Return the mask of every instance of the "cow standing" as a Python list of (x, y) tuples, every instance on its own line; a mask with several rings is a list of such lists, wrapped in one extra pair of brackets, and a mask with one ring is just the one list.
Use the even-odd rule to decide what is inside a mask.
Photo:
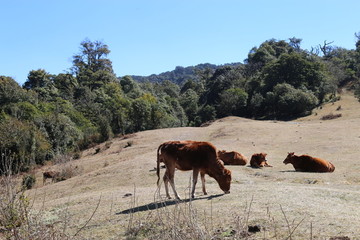
[(224, 162), (224, 165), (246, 165), (248, 161), (246, 157), (242, 155), (242, 154), (235, 151), (228, 152), (224, 150), (219, 150), (218, 153), (219, 158)]
[(286, 158), (282, 163), (287, 164), (291, 163), (295, 169), (296, 171), (307, 172), (332, 172), (335, 170), (335, 166), (333, 164), (326, 160), (318, 158), (310, 157), (312, 156), (306, 155), (296, 156), (294, 152), (288, 153), (288, 155)]
[(159, 186), (160, 174), (160, 162), (164, 163), (166, 167), (166, 170), (163, 178), (166, 192), (167, 198), (171, 198), (169, 193), (168, 186), (169, 181), (177, 200), (180, 198), (176, 191), (174, 180), (175, 168), (185, 171), (193, 170), (193, 180), (191, 194), (191, 198), (195, 198), (195, 187), (197, 182), (199, 171), (201, 175), (202, 185), (204, 194), (206, 195), (205, 182), (205, 174), (207, 174), (215, 179), (218, 183), (221, 189), (226, 193), (230, 193), (231, 171), (225, 168), (222, 162), (218, 158), (216, 149), (210, 142), (184, 141), (170, 141), (162, 144), (158, 147), (157, 154), (157, 168), (158, 184)]

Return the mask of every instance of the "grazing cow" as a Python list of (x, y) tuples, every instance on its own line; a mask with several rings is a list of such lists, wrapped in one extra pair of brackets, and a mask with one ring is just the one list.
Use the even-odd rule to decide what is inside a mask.
[(295, 169), (296, 171), (307, 172), (332, 172), (335, 170), (335, 166), (331, 163), (326, 160), (321, 159), (312, 157), (307, 155), (296, 156), (293, 151), (292, 153), (288, 153), (288, 155), (284, 161), (282, 162), (285, 164), (291, 163)]
[(227, 152), (224, 150), (218, 151), (218, 156), (224, 163), (224, 165), (246, 165), (248, 161), (246, 157), (242, 155), (242, 154), (235, 151)]
[(45, 171), (47, 172), (43, 172), (43, 185), (45, 185), (46, 178), (47, 179), (51, 179), (51, 182), (53, 182), (59, 177), (60, 173), (56, 171)]
[(222, 162), (218, 158), (216, 149), (212, 144), (207, 142), (185, 141), (170, 141), (162, 144), (158, 147), (157, 154), (157, 168), (158, 184), (159, 186), (160, 174), (160, 162), (164, 163), (166, 167), (166, 170), (163, 178), (166, 192), (167, 198), (171, 198), (169, 194), (168, 185), (169, 182), (177, 199), (181, 199), (180, 198), (176, 191), (174, 180), (175, 168), (185, 171), (189, 170), (193, 170), (193, 179), (191, 197), (195, 198), (195, 187), (197, 182), (199, 171), (201, 175), (203, 193), (206, 195), (205, 182), (205, 174), (207, 174), (215, 179), (218, 183), (221, 189), (226, 193), (230, 193), (231, 171), (225, 168)]
[(268, 167), (272, 167), (272, 166), (268, 164), (266, 158), (267, 154), (265, 153), (256, 153), (252, 155), (250, 162), (251, 167), (255, 168)]

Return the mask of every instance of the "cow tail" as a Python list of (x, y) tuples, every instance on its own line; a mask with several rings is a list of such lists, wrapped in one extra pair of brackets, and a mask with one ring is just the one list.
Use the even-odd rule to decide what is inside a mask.
[(157, 181), (157, 185), (159, 185), (160, 177), (160, 151), (163, 145), (162, 143), (158, 148), (157, 151), (157, 166), (156, 171), (158, 179)]

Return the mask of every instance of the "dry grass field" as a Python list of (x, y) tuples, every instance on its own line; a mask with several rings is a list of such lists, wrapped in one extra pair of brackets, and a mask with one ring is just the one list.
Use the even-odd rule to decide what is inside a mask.
[[(339, 101), (327, 104), (320, 109), (316, 109), (312, 115), (292, 121), (260, 121), (231, 117), (218, 120), (205, 127), (193, 128), (189, 127), (153, 130), (136, 133), (125, 138), (116, 138), (106, 143), (83, 152), (81, 158), (64, 164), (49, 166), (45, 166), (36, 173), (37, 185), (26, 193), (32, 200), (32, 211), (42, 211), (47, 222), (64, 227), (70, 236), (80, 230), (78, 237), (84, 239), (360, 239), (360, 104), (350, 93), (343, 93)], [(209, 141), (219, 149), (232, 150), (240, 152), (249, 158), (253, 153), (266, 152), (269, 163), (273, 168), (255, 169), (245, 166), (227, 166), (232, 172), (231, 194), (223, 195), (215, 180), (206, 176), (208, 195), (204, 196), (201, 191), (201, 181), (197, 187), (197, 196), (193, 201), (189, 201), (189, 188), (191, 180), (191, 172), (176, 171), (175, 176), (176, 187), (183, 201), (178, 202), (165, 199), (165, 191), (163, 185), (158, 189), (156, 185), (157, 177), (155, 172), (157, 147), (163, 142), (170, 140), (188, 140)], [(282, 164), (289, 151), (299, 155), (307, 154), (329, 160), (336, 168), (334, 173), (307, 173), (295, 172), (292, 166)], [(67, 167), (78, 169), (80, 174), (65, 181), (42, 185), (42, 171)], [(332, 113), (342, 116), (331, 120), (321, 120), (322, 117)], [(250, 234), (247, 227), (256, 225), (260, 228), (260, 232)], [(165, 170), (161, 168), (161, 178)]]

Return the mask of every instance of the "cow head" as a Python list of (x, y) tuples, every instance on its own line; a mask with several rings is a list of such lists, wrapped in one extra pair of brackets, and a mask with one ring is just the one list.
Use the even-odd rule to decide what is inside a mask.
[(223, 156), (226, 152), (225, 150), (224, 150), (218, 150), (218, 155), (221, 159)]
[(267, 154), (265, 153), (257, 153), (252, 156), (252, 157), (259, 166), (262, 166), (267, 162), (266, 158)]
[(283, 162), (284, 164), (288, 164), (292, 162), (292, 157), (294, 156), (294, 152), (290, 152), (289, 154), (288, 152), (288, 155), (284, 161)]
[(220, 187), (224, 192), (226, 194), (230, 193), (231, 176), (231, 171), (225, 168), (223, 169), (223, 173), (221, 177), (218, 182)]

